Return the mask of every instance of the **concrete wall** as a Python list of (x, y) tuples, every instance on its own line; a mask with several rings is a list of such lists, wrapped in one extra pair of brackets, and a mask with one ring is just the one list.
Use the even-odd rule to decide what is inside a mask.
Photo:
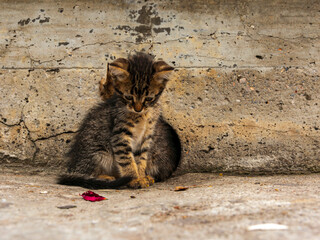
[(0, 0), (0, 156), (1, 166), (26, 167), (30, 165), (45, 169), (58, 169), (66, 160), (63, 155), (68, 149), (80, 122), (89, 108), (100, 101), (98, 93), (98, 81), (104, 76), (106, 63), (126, 55), (134, 50), (146, 50), (176, 67), (175, 77), (169, 84), (167, 92), (162, 98), (165, 118), (177, 129), (183, 143), (183, 161), (180, 168), (187, 171), (275, 173), (310, 172), (320, 171), (319, 129), (320, 101), (319, 67), (320, 33), (320, 1), (241, 0), (150, 1), (146, 0), (136, 1), (83, 1), (22, 1)]

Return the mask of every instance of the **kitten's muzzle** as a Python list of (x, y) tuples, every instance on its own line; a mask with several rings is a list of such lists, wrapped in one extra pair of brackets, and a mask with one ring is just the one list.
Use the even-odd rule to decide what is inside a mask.
[(143, 108), (143, 107), (142, 103), (134, 103), (133, 107), (136, 112), (141, 112)]

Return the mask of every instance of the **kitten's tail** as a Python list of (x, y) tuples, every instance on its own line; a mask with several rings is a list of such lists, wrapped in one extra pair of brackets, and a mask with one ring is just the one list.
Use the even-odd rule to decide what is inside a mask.
[(115, 180), (110, 181), (93, 178), (90, 178), (85, 176), (79, 175), (66, 174), (64, 175), (60, 175), (57, 182), (58, 184), (72, 186), (78, 186), (91, 189), (116, 189), (129, 183), (132, 179), (131, 177), (125, 177), (119, 178)]

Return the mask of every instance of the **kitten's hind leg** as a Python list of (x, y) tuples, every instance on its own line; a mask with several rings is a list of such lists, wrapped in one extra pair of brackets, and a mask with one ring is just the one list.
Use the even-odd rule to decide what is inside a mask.
[(154, 142), (150, 150), (150, 159), (147, 166), (146, 173), (151, 176), (157, 181), (163, 181), (170, 177), (179, 165), (181, 157), (181, 145), (180, 140), (177, 134), (171, 126), (162, 119), (157, 123), (155, 130), (154, 138)]
[(94, 177), (98, 177), (99, 179), (110, 180), (114, 180), (116, 176), (115, 166), (114, 163), (112, 154), (106, 151), (98, 151), (100, 152), (96, 152), (92, 158), (96, 166), (92, 175)]

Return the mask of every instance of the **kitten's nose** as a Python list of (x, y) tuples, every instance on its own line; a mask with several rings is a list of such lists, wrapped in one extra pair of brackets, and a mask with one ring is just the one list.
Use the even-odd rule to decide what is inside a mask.
[(137, 112), (141, 112), (142, 110), (142, 103), (134, 103), (134, 107), (133, 105), (135, 111)]

